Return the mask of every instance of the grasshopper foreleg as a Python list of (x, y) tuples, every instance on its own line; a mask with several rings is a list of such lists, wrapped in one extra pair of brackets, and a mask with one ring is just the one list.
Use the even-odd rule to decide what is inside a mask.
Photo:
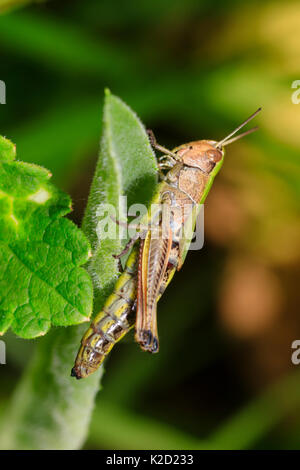
[(162, 146), (157, 143), (155, 136), (152, 130), (148, 129), (147, 132), (151, 146), (155, 149), (164, 154), (171, 156), (173, 159), (178, 160), (178, 159), (177, 155), (173, 152)]
[[(143, 228), (143, 230), (141, 230), (135, 233), (133, 237), (131, 237), (122, 251), (118, 254), (113, 254), (112, 256), (120, 261), (120, 258), (126, 254), (127, 254), (130, 249), (139, 238), (144, 238), (150, 226), (142, 226), (138, 224), (136, 225), (131, 225), (131, 228)], [(128, 228), (129, 227), (127, 223), (118, 220), (111, 216), (112, 220), (117, 224), (126, 228)]]
[(113, 254), (112, 256), (116, 259), (120, 260), (120, 258), (126, 254), (136, 241), (140, 238), (141, 238), (142, 234), (144, 234), (144, 232), (136, 232), (136, 233), (128, 242), (122, 251), (118, 254), (117, 255)]

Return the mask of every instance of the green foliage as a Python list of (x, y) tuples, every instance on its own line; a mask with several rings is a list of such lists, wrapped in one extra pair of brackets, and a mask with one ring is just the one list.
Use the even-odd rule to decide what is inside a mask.
[(87, 261), (89, 253), (89, 245), (83, 234), (70, 220), (61, 217), (71, 210), (71, 199), (49, 182), (51, 174), (42, 167), (14, 160), (16, 148), (6, 139), (0, 138), (0, 263), (1, 267), (0, 282), (0, 330), (2, 334), (10, 327), (18, 335), (24, 338), (32, 338), (43, 335), (48, 331), (51, 325), (67, 326), (84, 322), (89, 318), (92, 308), (92, 286), (88, 274), (80, 266)]
[[(88, 431), (88, 425), (103, 368), (88, 378), (79, 382), (70, 377), (70, 371), (86, 326), (80, 326), (52, 332), (40, 341), (34, 357), (15, 393), (4, 421), (5, 437), (1, 443), (1, 448), (34, 449), (76, 449), (80, 447)], [(97, 297), (96, 308), (103, 301), (118, 274), (117, 263), (111, 255), (123, 247), (121, 241), (109, 240), (98, 240), (96, 231), (97, 225), (97, 208), (106, 201), (117, 207), (120, 195), (129, 193), (134, 200), (141, 198), (142, 202), (149, 200), (156, 186), (156, 167), (154, 155), (151, 149), (146, 132), (136, 115), (118, 98), (106, 91), (103, 132), (99, 158), (83, 223), (83, 228), (93, 246), (93, 253), (88, 268), (95, 282)], [(51, 232), (53, 238), (57, 237), (59, 246), (62, 241), (63, 231), (59, 231), (56, 225)], [(85, 253), (79, 242), (73, 247), (73, 256), (78, 258), (81, 250)]]
[(0, 136), (0, 161), (4, 162), (7, 161), (11, 161), (15, 159), (16, 153), (16, 148), (14, 144), (10, 141), (4, 137)]

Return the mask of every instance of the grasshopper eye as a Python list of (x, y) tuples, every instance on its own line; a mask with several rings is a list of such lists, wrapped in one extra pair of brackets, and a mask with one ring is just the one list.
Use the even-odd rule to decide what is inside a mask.
[(210, 149), (206, 151), (206, 155), (209, 160), (215, 163), (221, 160), (222, 158), (222, 152), (216, 149)]

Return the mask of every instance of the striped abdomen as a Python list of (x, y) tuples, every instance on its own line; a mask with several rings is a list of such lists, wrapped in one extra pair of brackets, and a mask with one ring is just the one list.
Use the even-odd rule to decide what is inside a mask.
[(94, 319), (81, 341), (81, 346), (76, 359), (74, 368), (72, 370), (72, 375), (79, 379), (87, 376), (97, 370), (116, 342), (122, 338), (135, 323), (135, 317), (134, 306), (136, 298), (137, 272), (137, 253), (135, 249), (128, 259), (125, 269), (123, 273), (118, 280), (112, 293), (107, 300), (102, 310)]

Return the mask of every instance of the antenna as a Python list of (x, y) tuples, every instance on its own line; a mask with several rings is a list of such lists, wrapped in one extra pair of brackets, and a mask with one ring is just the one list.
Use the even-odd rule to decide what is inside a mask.
[(231, 139), (229, 139), (233, 136), (250, 121), (260, 112), (262, 108), (260, 107), (250, 116), (232, 132), (223, 139), (216, 144), (216, 147), (219, 147), (227, 145), (257, 130), (259, 128), (257, 127), (253, 128)]

